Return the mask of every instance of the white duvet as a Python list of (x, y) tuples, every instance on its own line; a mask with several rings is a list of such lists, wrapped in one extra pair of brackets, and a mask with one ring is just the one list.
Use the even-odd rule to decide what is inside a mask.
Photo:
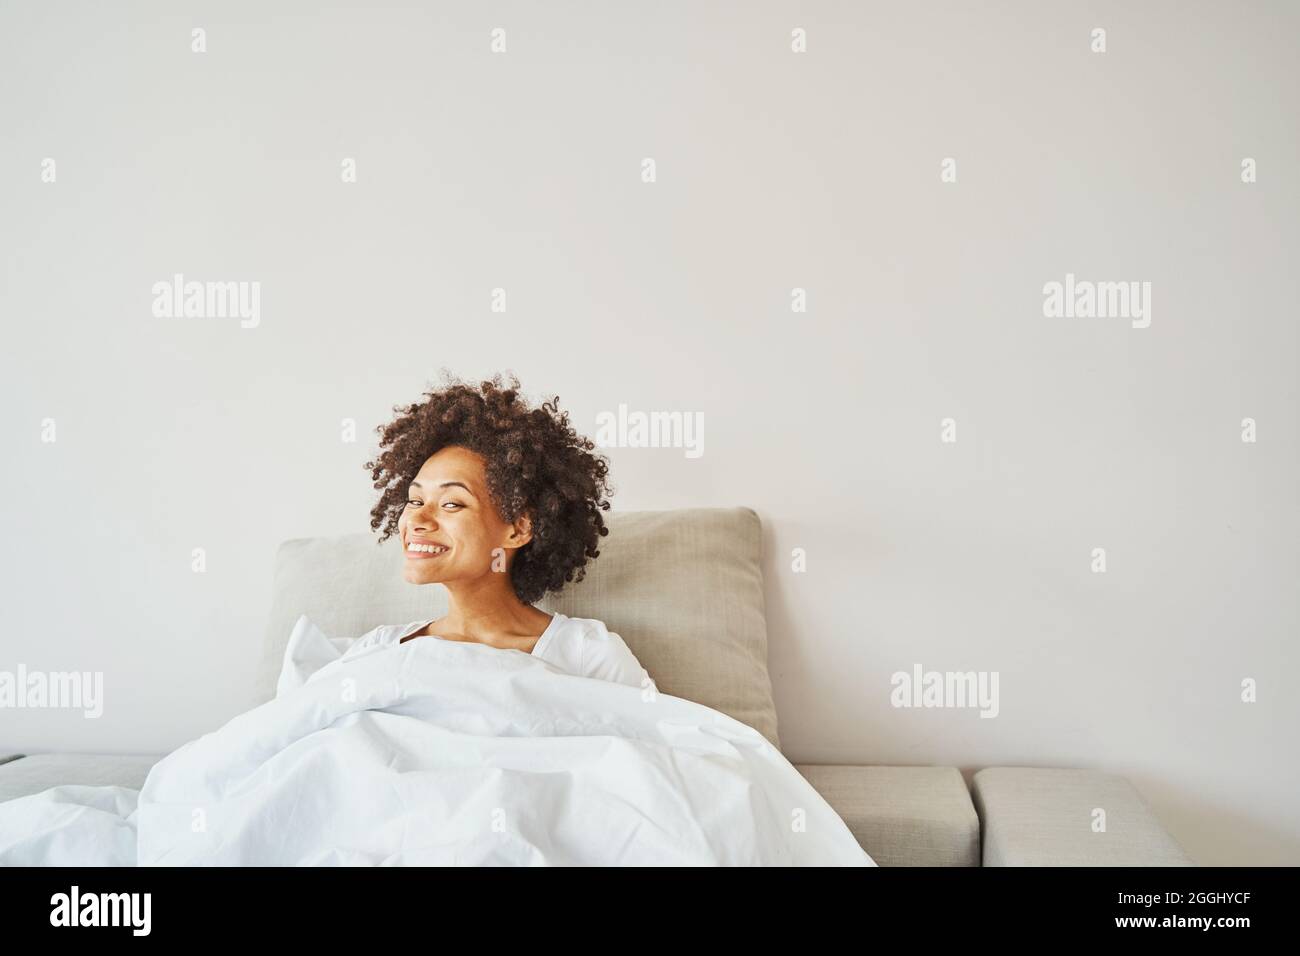
[(427, 637), (339, 659), (348, 642), (328, 639), (304, 617), (294, 628), (275, 698), (180, 748), (154, 765), (140, 791), (114, 786), (61, 786), (0, 804), (0, 865), (875, 865), (830, 806), (759, 732), (708, 707), (644, 688), (570, 675), (531, 655)]

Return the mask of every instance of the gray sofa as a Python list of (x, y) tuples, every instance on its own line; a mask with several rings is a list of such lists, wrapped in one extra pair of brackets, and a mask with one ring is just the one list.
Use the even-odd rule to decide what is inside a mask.
[[(1122, 778), (1089, 770), (995, 766), (975, 773), (969, 782), (954, 767), (794, 764), (844, 820), (866, 850), (881, 866), (1193, 865), (1132, 785)], [(780, 749), (767, 660), (758, 517), (751, 509), (739, 508), (611, 513), (609, 534), (584, 580), (543, 606), (573, 616), (598, 618), (623, 637), (663, 692), (702, 703), (753, 726)], [(258, 703), (271, 699), (292, 624), (304, 612), (331, 636), (357, 635), (381, 623), (404, 622), (442, 614), (443, 589), (411, 587), (401, 579), (401, 548), (395, 538), (378, 547), (369, 533), (286, 541), (277, 554), (273, 601), (255, 696)], [(114, 784), (139, 789), (159, 755), (35, 754), (0, 756), (0, 801), (63, 784)], [(1093, 809), (1106, 810), (1106, 832), (1092, 831)]]

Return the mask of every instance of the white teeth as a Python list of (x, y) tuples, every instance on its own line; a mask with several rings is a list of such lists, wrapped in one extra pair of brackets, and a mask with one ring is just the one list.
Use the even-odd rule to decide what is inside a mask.
[(435, 554), (445, 552), (446, 548), (430, 545), (412, 543), (407, 546), (407, 551), (412, 551)]

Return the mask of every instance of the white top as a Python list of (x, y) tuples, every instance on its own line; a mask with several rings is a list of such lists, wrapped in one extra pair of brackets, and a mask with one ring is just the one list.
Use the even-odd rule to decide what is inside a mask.
[[(540, 658), (570, 674), (642, 687), (644, 681), (651, 680), (631, 650), (617, 633), (608, 631), (603, 622), (595, 619), (572, 618), (557, 612), (533, 647), (531, 656)], [(345, 659), (369, 647), (399, 644), (402, 639), (419, 631), (432, 622), (432, 618), (403, 625), (381, 625), (357, 638), (343, 655)], [(423, 639), (445, 640), (433, 634)]]

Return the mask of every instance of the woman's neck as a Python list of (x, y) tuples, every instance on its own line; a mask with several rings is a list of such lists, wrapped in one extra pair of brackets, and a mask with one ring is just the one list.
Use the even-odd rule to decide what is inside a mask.
[(537, 636), (551, 619), (549, 615), (520, 600), (513, 590), (508, 573), (495, 572), (480, 581), (448, 585), (449, 602), (447, 614), (437, 623), (438, 630), (483, 643), (491, 643), (503, 637)]

